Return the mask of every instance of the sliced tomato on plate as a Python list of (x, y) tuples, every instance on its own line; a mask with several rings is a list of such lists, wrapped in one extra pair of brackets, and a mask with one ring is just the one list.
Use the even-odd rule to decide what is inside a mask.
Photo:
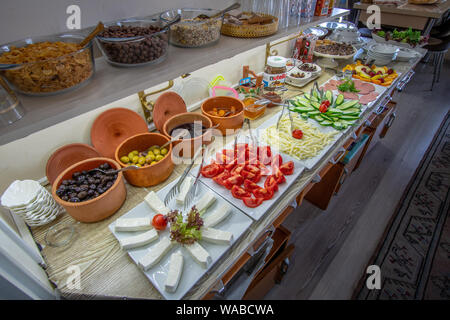
[(294, 165), (293, 161), (288, 161), (290, 162), (283, 163), (279, 168), (281, 172), (285, 175), (289, 175), (293, 174), (294, 170)]
[(265, 189), (272, 190), (274, 192), (278, 191), (278, 184), (276, 179), (275, 176), (271, 175), (269, 175), (266, 179), (264, 185)]
[(245, 170), (246, 170), (254, 174), (257, 174), (261, 172), (261, 170), (258, 166), (251, 164), (249, 164), (245, 166)]
[(274, 168), (274, 171), (273, 176), (275, 177), (277, 184), (285, 183), (286, 179), (284, 175), (279, 168)]
[(242, 176), (238, 175), (232, 175), (224, 181), (225, 185), (226, 188), (232, 190), (230, 189), (234, 186), (232, 185), (240, 185), (244, 182), (244, 178)]
[(280, 154), (277, 154), (273, 156), (272, 159), (271, 163), (271, 167), (280, 167), (282, 165), (283, 161), (283, 160)]
[(244, 188), (248, 191), (252, 191), (253, 189), (260, 188), (260, 186), (259, 186), (254, 182), (250, 180), (246, 179), (244, 181)]
[(240, 164), (236, 165), (231, 171), (231, 174), (234, 175), (239, 174), (237, 175), (241, 175), (242, 170), (245, 168), (245, 164)]
[(258, 198), (262, 198), (265, 200), (269, 200), (273, 197), (274, 193), (275, 192), (271, 189), (269, 189), (258, 187), (260, 188), (257, 188), (252, 191), (255, 197)]
[(253, 208), (257, 207), (263, 203), (264, 199), (262, 198), (244, 197), (242, 199), (244, 203), (247, 207)]
[(243, 179), (248, 179), (253, 181), (253, 179), (254, 179), (256, 175), (255, 174), (244, 169), (243, 171), (242, 169), (240, 174), (245, 178)]
[(204, 177), (208, 178), (212, 178), (219, 174), (219, 173), (223, 172), (224, 168), (218, 164), (215, 163), (204, 166), (203, 169), (202, 167), (201, 173)]
[(250, 197), (251, 195), (251, 193), (243, 188), (239, 186), (235, 185), (233, 185), (232, 189), (231, 187), (231, 192), (232, 196), (238, 199), (241, 199), (245, 197)]
[(232, 160), (231, 162), (231, 160), (226, 164), (224, 166), (225, 170), (231, 171), (236, 165), (238, 162), (238, 160), (236, 159)]
[(230, 172), (226, 170), (221, 173), (214, 177), (213, 176), (213, 181), (214, 181), (220, 185), (224, 186), (225, 188), (225, 180), (231, 176)]
[(258, 147), (258, 160), (265, 165), (267, 165), (271, 163), (272, 157), (272, 152), (270, 146), (265, 146), (263, 147)]

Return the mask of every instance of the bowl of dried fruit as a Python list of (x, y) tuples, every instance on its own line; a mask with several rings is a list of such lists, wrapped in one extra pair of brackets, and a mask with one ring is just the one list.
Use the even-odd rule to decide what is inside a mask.
[[(81, 161), (72, 165), (62, 172), (56, 179), (52, 187), (52, 195), (56, 202), (63, 206), (68, 213), (75, 219), (82, 222), (96, 222), (104, 219), (114, 214), (121, 206), (126, 198), (126, 190), (122, 171), (113, 175), (110, 171), (122, 168), (116, 161), (108, 158), (97, 157)], [(101, 171), (92, 169), (100, 169)]]
[(218, 128), (224, 135), (233, 134), (237, 129), (241, 128), (244, 120), (244, 109), (245, 105), (242, 101), (236, 98), (228, 96), (217, 96), (215, 97), (211, 97), (207, 99), (202, 103), (201, 107), (202, 113), (210, 119), (211, 119), (213, 125), (218, 125)]
[(93, 52), (92, 41), (82, 48), (78, 44), (85, 38), (81, 35), (69, 34), (60, 34), (62, 35), (37, 37), (29, 38), (5, 44), (0, 46), (0, 73), (8, 82), (13, 89), (18, 92), (29, 95), (50, 95), (64, 92), (78, 88), (85, 84), (94, 75), (95, 67)]

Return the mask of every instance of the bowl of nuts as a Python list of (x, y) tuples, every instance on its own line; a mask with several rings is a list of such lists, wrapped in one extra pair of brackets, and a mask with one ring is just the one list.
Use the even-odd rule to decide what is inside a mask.
[(309, 72), (299, 71), (294, 69), (287, 73), (287, 76), (288, 82), (299, 86), (304, 85), (310, 81), (312, 76), (313, 75)]
[(134, 18), (132, 19), (121, 20), (105, 24), (105, 28), (101, 33), (96, 36), (96, 40), (102, 53), (110, 64), (121, 67), (132, 67), (158, 63), (163, 61), (166, 57), (168, 48), (169, 30), (159, 18)]
[(177, 15), (181, 15), (181, 20), (170, 27), (170, 43), (176, 46), (192, 48), (195, 47), (202, 47), (214, 44), (219, 41), (223, 19), (223, 14), (216, 17), (212, 17), (219, 13), (219, 10), (209, 9), (198, 9), (184, 8), (180, 9), (168, 10), (160, 15), (162, 21), (167, 22), (172, 21)]
[(94, 75), (95, 69), (95, 64), (93, 54), (92, 41), (82, 48), (79, 44), (85, 37), (73, 34), (62, 34), (52, 36), (35, 37), (21, 40), (2, 45), (0, 45), (0, 73), (7, 81), (13, 90), (24, 94), (37, 96), (61, 93), (78, 88), (85, 84)]
[(72, 165), (62, 172), (56, 179), (52, 187), (52, 195), (56, 202), (63, 206), (68, 213), (75, 219), (82, 222), (96, 222), (104, 219), (114, 214), (121, 206), (126, 198), (126, 190), (122, 172), (114, 173), (113, 171), (122, 168), (117, 162), (108, 158), (97, 157), (81, 161)]
[(136, 165), (141, 168), (134, 170), (125, 171), (124, 175), (127, 181), (134, 186), (143, 187), (147, 187), (159, 184), (168, 178), (172, 173), (174, 166), (172, 159), (172, 144), (167, 142), (171, 140), (164, 135), (157, 133), (142, 133), (133, 136), (122, 142), (117, 148), (115, 154), (116, 161), (120, 163), (121, 167), (125, 167), (131, 165)]

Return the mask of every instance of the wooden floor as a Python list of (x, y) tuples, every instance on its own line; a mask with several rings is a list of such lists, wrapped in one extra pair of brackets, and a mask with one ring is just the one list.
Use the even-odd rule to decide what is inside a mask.
[(402, 194), (445, 115), (450, 109), (450, 58), (448, 54), (439, 81), (431, 92), (432, 69), (430, 65), (418, 64), (414, 78), (402, 93), (396, 95), (394, 99), (398, 104), (397, 118), (386, 137), (371, 150), (360, 166), (345, 183), (326, 211), (322, 211), (306, 201), (287, 218), (283, 225), (292, 231), (292, 242), (296, 247), (289, 269), (281, 284), (277, 285), (266, 295), (265, 299), (350, 299), (354, 290), (388, 223)]

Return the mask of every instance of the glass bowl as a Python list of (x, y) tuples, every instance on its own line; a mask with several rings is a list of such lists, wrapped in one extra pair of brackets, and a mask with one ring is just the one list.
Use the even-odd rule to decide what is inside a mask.
[(50, 95), (64, 92), (78, 88), (86, 83), (93, 77), (95, 70), (95, 65), (93, 53), (92, 42), (89, 42), (84, 48), (79, 48), (75, 45), (79, 43), (85, 38), (81, 35), (69, 34), (62, 34), (58, 35), (29, 38), (5, 44), (0, 46), (0, 73), (7, 81), (13, 90), (28, 95)]
[(162, 20), (167, 23), (173, 20), (177, 15), (181, 15), (181, 21), (175, 24), (170, 27), (170, 43), (176, 46), (190, 48), (201, 47), (212, 45), (218, 42), (220, 38), (221, 30), (223, 19), (223, 14), (213, 19), (207, 19), (197, 18), (201, 15), (212, 16), (220, 12), (219, 10), (209, 9), (200, 9), (184, 8), (182, 9), (175, 9), (164, 12), (160, 15), (161, 19)]
[(168, 28), (165, 28), (163, 22), (158, 18), (135, 18), (120, 20), (105, 24), (105, 30), (96, 37), (96, 40), (100, 49), (110, 64), (122, 67), (133, 67), (140, 66), (162, 62), (166, 58), (168, 49)]
[(47, 231), (44, 238), (46, 244), (52, 247), (63, 247), (71, 243), (72, 240), (74, 239), (75, 231), (73, 224), (66, 222), (61, 222), (57, 224), (50, 227)]

